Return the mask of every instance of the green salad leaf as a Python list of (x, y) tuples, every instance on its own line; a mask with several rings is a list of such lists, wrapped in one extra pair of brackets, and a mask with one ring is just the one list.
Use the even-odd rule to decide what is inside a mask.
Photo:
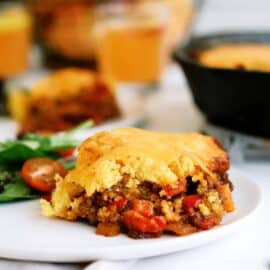
[(75, 138), (74, 134), (80, 130), (91, 127), (94, 123), (91, 121), (87, 121), (77, 127), (66, 132), (62, 132), (51, 136), (48, 136), (36, 134), (26, 134), (23, 138), (13, 141), (9, 141), (0, 143), (0, 164), (7, 163), (16, 163), (23, 162), (30, 158), (41, 157), (58, 158), (59, 156), (56, 152), (59, 150), (66, 149), (78, 146), (80, 142)]
[(70, 158), (66, 159), (59, 159), (58, 161), (64, 166), (67, 171), (72, 170), (74, 168), (76, 163), (76, 159), (74, 158)]
[(0, 193), (0, 202), (7, 202), (17, 200), (27, 199), (31, 199), (38, 198), (38, 194), (34, 194), (30, 187), (26, 185), (26, 184), (21, 178), (17, 178), (16, 180), (9, 183), (4, 186), (4, 190)]
[(60, 157), (57, 151), (76, 147), (81, 143), (76, 138), (74, 134), (80, 130), (88, 128), (93, 125), (93, 121), (87, 121), (77, 127), (66, 132), (58, 133), (54, 135), (48, 136), (36, 134), (28, 134), (21, 138), (13, 141), (0, 142), (0, 202), (5, 202), (17, 200), (38, 198), (38, 194), (33, 191), (23, 180), (20, 173), (22, 165), (26, 160), (37, 157), (46, 157), (59, 160), (67, 170), (74, 168), (75, 164), (75, 158), (59, 159)]
[(15, 142), (0, 143), (0, 163), (9, 163), (22, 162), (28, 159), (36, 157), (42, 157), (46, 154), (38, 149), (33, 148), (22, 141), (13, 141)]

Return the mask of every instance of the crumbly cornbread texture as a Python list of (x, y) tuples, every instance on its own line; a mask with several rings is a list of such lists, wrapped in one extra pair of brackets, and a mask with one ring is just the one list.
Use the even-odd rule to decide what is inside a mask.
[(32, 89), (31, 94), (32, 99), (43, 97), (50, 99), (54, 99), (63, 96), (68, 97), (68, 96), (72, 97), (77, 94), (83, 89), (88, 89), (88, 91), (95, 91), (95, 85), (97, 80), (101, 80), (108, 85), (108, 91), (114, 93), (115, 90), (110, 80), (104, 76), (98, 75), (98, 74), (85, 69), (73, 68), (67, 68), (65, 69), (59, 70), (42, 79), (35, 84)]
[(244, 44), (224, 44), (212, 47), (203, 51), (198, 54), (198, 60), (203, 64), (210, 67), (217, 68), (225, 68), (234, 69), (249, 70), (269, 72), (270, 70), (270, 62), (269, 58), (265, 56), (270, 54), (270, 46), (267, 44)]
[[(68, 219), (75, 219), (77, 206), (80, 204), (79, 194), (84, 193), (87, 197), (91, 197), (95, 192), (101, 192), (109, 189), (114, 186), (125, 178), (127, 186), (134, 189), (141, 183), (145, 181), (163, 186), (176, 184), (179, 179), (185, 181), (186, 177), (193, 176), (194, 180), (199, 180), (204, 181), (205, 174), (213, 182), (218, 181), (216, 172), (219, 173), (225, 172), (229, 167), (229, 160), (227, 154), (213, 138), (195, 133), (187, 134), (171, 134), (152, 132), (134, 128), (124, 128), (111, 131), (103, 132), (97, 134), (87, 139), (80, 147), (76, 168), (69, 173), (65, 178), (59, 180), (51, 202), (41, 201), (43, 214), (47, 216), (56, 216)], [(79, 198), (74, 201), (74, 197)]]
[(105, 121), (115, 118), (120, 117), (121, 113), (117, 104), (117, 100), (115, 94), (115, 88), (113, 82), (105, 76), (99, 74), (88, 70), (75, 68), (67, 68), (54, 72), (38, 82), (34, 85), (27, 95), (22, 96), (19, 91), (11, 95), (9, 99), (10, 107), (13, 116), (21, 122), (20, 129), (20, 133), (23, 134), (31, 132), (48, 133), (67, 130), (77, 125), (86, 120), (91, 119), (97, 124), (101, 124)]

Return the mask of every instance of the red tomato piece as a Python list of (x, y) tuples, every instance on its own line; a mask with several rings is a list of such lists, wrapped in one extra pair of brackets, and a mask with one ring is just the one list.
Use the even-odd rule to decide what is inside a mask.
[(62, 164), (54, 160), (47, 158), (34, 158), (26, 161), (23, 165), (21, 172), (24, 180), (29, 186), (38, 191), (43, 192), (51, 192), (55, 187), (55, 179), (56, 173), (63, 177), (68, 173)]
[(51, 194), (44, 194), (42, 197), (43, 199), (49, 202), (51, 202), (51, 198), (52, 198)]
[(174, 223), (170, 223), (166, 225), (166, 231), (174, 233), (174, 234), (182, 236), (190, 234), (195, 232), (199, 230), (198, 229), (190, 224), (188, 224), (181, 222), (178, 222)]
[(163, 187), (164, 193), (165, 191), (166, 196), (170, 198), (176, 195), (183, 193), (186, 189), (184, 184), (180, 182), (178, 182), (177, 186), (173, 186), (167, 185)]
[(184, 196), (183, 203), (183, 208), (185, 212), (188, 212), (193, 209), (197, 208), (199, 204), (200, 204), (202, 200), (201, 200), (200, 196), (196, 195), (189, 195), (185, 197)]
[(162, 216), (155, 216), (151, 219), (155, 222), (163, 229), (166, 227), (166, 223), (167, 223), (165, 218)]
[(166, 226), (166, 221), (164, 217), (162, 216), (158, 216), (146, 217), (144, 216), (140, 213), (136, 211), (132, 210), (129, 210), (123, 213), (123, 222), (128, 229), (143, 233), (157, 233), (163, 231)]
[(140, 200), (136, 199), (131, 202), (131, 209), (141, 214), (146, 217), (152, 216), (154, 215), (153, 204), (151, 201), (144, 200)]
[(207, 218), (195, 220), (195, 225), (199, 228), (203, 230), (208, 230), (212, 228), (216, 225), (217, 225), (217, 222), (215, 218), (213, 217), (207, 217)]
[(77, 148), (71, 148), (67, 149), (59, 150), (58, 152), (62, 158), (70, 157), (73, 156), (76, 149)]
[(124, 209), (127, 204), (128, 200), (125, 198), (121, 198), (113, 202), (113, 205), (116, 205), (118, 211), (120, 211)]

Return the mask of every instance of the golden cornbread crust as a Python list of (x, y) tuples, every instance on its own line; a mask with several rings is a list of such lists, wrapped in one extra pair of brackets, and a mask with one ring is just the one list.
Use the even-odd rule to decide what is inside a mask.
[(229, 162), (227, 153), (217, 145), (213, 138), (194, 133), (190, 134), (168, 134), (156, 133), (133, 128), (125, 128), (97, 134), (85, 141), (80, 148), (76, 168), (66, 178), (67, 182), (75, 182), (81, 186), (86, 190), (88, 196), (90, 196), (96, 191), (101, 191), (112, 186), (121, 180), (123, 174), (128, 174), (133, 179), (137, 181), (147, 181), (159, 184), (173, 184), (180, 178), (193, 174), (197, 165), (203, 171), (212, 175), (212, 171), (219, 170), (220, 166), (224, 166), (223, 171), (229, 168)]
[[(111, 218), (111, 205), (119, 199), (124, 199), (131, 203), (135, 199), (142, 199), (149, 198), (157, 213), (163, 213), (167, 221), (179, 221), (182, 202), (187, 193), (197, 194), (201, 199), (206, 201), (206, 205), (201, 202), (200, 211), (206, 215), (216, 212), (216, 218), (220, 221), (224, 213), (234, 210), (226, 172), (229, 167), (229, 159), (227, 154), (213, 138), (195, 133), (187, 134), (169, 134), (152, 132), (134, 128), (124, 128), (111, 131), (101, 132), (87, 139), (80, 147), (76, 167), (63, 179), (59, 180), (51, 202), (41, 200), (43, 215), (59, 217), (71, 220), (87, 215), (89, 221), (89, 213), (82, 215), (82, 204), (86, 205), (86, 200), (90, 210), (89, 205), (95, 206), (98, 205), (104, 206), (96, 209), (98, 222), (111, 222), (116, 220), (121, 223), (121, 218)], [(214, 198), (216, 205), (214, 211), (209, 208), (208, 198)], [(224, 198), (220, 200), (218, 188), (223, 191)], [(227, 209), (222, 207), (227, 201)], [(192, 185), (196, 185), (196, 189), (189, 187)], [(106, 207), (108, 201), (110, 208)]]
[(269, 58), (265, 56), (270, 54), (270, 46), (267, 44), (244, 44), (225, 44), (216, 46), (205, 50), (199, 53), (197, 57), (200, 62), (208, 67), (219, 68), (239, 69), (244, 70), (249, 70), (269, 72), (270, 70), (270, 63)]
[(20, 118), (21, 124), (21, 134), (29, 132), (39, 132), (47, 133), (67, 130), (89, 119), (93, 120), (97, 125), (107, 120), (115, 118), (120, 116), (120, 110), (118, 107), (115, 95), (115, 89), (111, 80), (106, 77), (94, 72), (85, 69), (73, 68), (66, 68), (52, 73), (45, 78), (36, 83), (29, 92), (25, 105), (25, 111)]
[(44, 97), (54, 99), (58, 97), (67, 96), (65, 97), (71, 96), (71, 97), (77, 94), (81, 89), (85, 88), (89, 88), (89, 91), (94, 91), (95, 82), (99, 79), (102, 80), (108, 84), (108, 91), (114, 94), (114, 88), (111, 81), (107, 78), (96, 73), (85, 69), (75, 68), (64, 68), (66, 69), (61, 69), (53, 73), (47, 77), (42, 79), (35, 84), (32, 89), (31, 94), (31, 98), (34, 99)]

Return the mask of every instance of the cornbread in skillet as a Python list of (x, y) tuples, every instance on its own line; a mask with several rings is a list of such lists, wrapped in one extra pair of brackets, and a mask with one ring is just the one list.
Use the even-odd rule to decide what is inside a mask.
[[(105, 121), (119, 116), (120, 112), (116, 102), (114, 87), (111, 81), (105, 77), (93, 72), (87, 70), (75, 68), (67, 68), (55, 72), (35, 84), (27, 96), (27, 100), (22, 107), (26, 108), (21, 118), (20, 116), (21, 128), (20, 133), (35, 132), (54, 132), (66, 130), (71, 128), (88, 119), (92, 119), (97, 125)], [(15, 112), (19, 104), (14, 103), (14, 106), (10, 106)], [(13, 97), (16, 101), (16, 92)]]
[(187, 134), (169, 134), (152, 132), (133, 128), (123, 128), (96, 134), (89, 138), (81, 145), (76, 166), (64, 179), (59, 179), (51, 201), (41, 200), (42, 211), (45, 216), (52, 217), (57, 217), (69, 220), (86, 219), (90, 224), (97, 225), (97, 233), (110, 236), (123, 232), (134, 238), (155, 237), (160, 236), (164, 231), (180, 235), (185, 235), (201, 230), (209, 229), (220, 223), (225, 213), (233, 211), (234, 207), (231, 194), (231, 184), (228, 178), (229, 160), (228, 155), (213, 138), (195, 133)]
[(270, 72), (270, 58), (266, 56), (270, 56), (270, 45), (266, 44), (250, 44), (242, 43), (240, 44), (226, 44), (215, 46), (200, 52), (197, 57), (198, 57), (199, 62), (206, 66), (216, 68), (222, 68), (235, 69), (248, 70), (261, 71)]

